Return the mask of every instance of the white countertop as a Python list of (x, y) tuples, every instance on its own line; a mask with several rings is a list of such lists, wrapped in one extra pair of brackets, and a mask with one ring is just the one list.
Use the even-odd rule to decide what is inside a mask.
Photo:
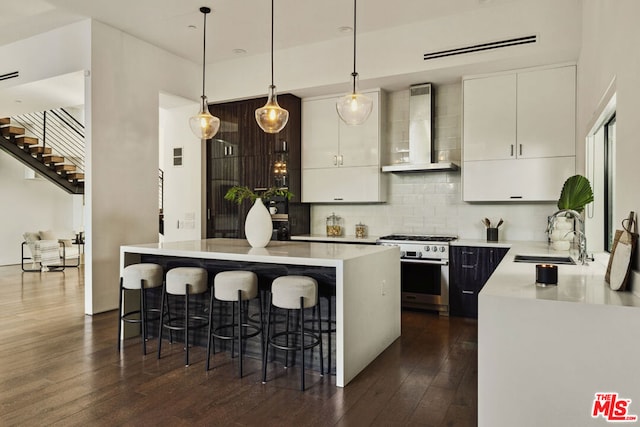
[[(586, 265), (558, 265), (558, 285), (543, 287), (535, 284), (536, 263), (528, 263), (512, 262), (515, 254), (566, 256), (570, 254), (576, 256), (575, 252), (550, 250), (548, 244), (541, 242), (509, 242), (511, 248), (492, 276), (480, 292), (480, 297), (489, 296), (537, 300), (558, 301), (574, 303), (626, 306), (640, 307), (640, 298), (630, 292), (612, 291), (604, 279), (608, 260), (607, 256), (596, 256), (596, 261), (590, 262)], [(495, 244), (486, 244), (491, 247)]]
[(292, 241), (313, 241), (341, 243), (354, 243), (371, 244), (375, 244), (379, 236), (368, 236), (364, 238), (359, 238), (354, 235), (349, 235), (337, 237), (330, 237), (323, 234), (311, 234), (307, 235), (299, 235), (290, 237)]
[[(211, 259), (304, 265), (327, 266), (339, 266), (343, 261), (390, 250), (400, 251), (397, 247), (391, 247), (367, 244), (351, 244), (347, 245), (332, 243), (325, 243), (282, 241), (271, 241), (266, 248), (252, 248), (245, 239), (234, 239), (219, 238), (213, 239), (173, 242), (141, 244), (121, 246), (121, 253), (127, 252), (145, 254)], [(400, 257), (398, 252), (398, 261)]]

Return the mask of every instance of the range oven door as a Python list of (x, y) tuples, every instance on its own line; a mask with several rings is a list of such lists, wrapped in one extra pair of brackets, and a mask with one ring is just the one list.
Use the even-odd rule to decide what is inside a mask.
[(401, 261), (401, 272), (402, 306), (410, 308), (419, 308), (431, 310), (436, 310), (443, 314), (448, 314), (449, 310), (449, 265), (448, 260), (432, 259), (415, 259), (403, 258)]

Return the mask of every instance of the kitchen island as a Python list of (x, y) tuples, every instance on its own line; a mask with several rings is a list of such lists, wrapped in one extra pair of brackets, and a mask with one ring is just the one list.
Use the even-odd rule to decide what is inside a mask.
[(607, 258), (600, 258), (586, 265), (558, 265), (558, 285), (542, 287), (535, 284), (535, 263), (513, 263), (514, 254), (560, 255), (541, 244), (514, 244), (479, 295), (478, 338), (478, 426), (585, 426), (606, 424), (602, 411), (592, 418), (596, 393), (618, 393), (618, 399), (631, 399), (628, 415), (640, 415), (640, 298), (632, 293), (612, 291), (604, 280)]
[(400, 256), (398, 248), (372, 245), (273, 241), (265, 248), (251, 248), (246, 240), (232, 239), (208, 239), (192, 241), (144, 244), (121, 246), (120, 253), (121, 269), (128, 265), (140, 262), (148, 255), (172, 258), (174, 267), (180, 265), (181, 260), (188, 265), (196, 265), (201, 260), (214, 260), (223, 263), (243, 263), (260, 277), (262, 271), (279, 271), (283, 274), (318, 274), (324, 286), (335, 286), (336, 304), (336, 385), (343, 387), (395, 340), (400, 336)]

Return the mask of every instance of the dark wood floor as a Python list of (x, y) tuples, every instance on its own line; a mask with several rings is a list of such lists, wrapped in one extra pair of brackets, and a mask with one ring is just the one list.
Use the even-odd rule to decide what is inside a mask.
[(271, 370), (273, 379), (263, 386), (260, 380), (260, 364), (250, 359), (246, 364), (246, 376), (241, 380), (237, 378), (236, 362), (223, 353), (216, 354), (212, 361), (214, 369), (205, 374), (203, 348), (191, 350), (192, 365), (184, 368), (182, 345), (163, 345), (163, 358), (159, 361), (155, 358), (156, 340), (149, 341), (150, 354), (143, 358), (139, 339), (126, 340), (122, 354), (116, 352), (116, 311), (90, 317), (83, 314), (84, 300), (82, 270), (70, 268), (64, 272), (22, 273), (18, 265), (0, 268), (0, 426), (58, 425), (63, 426), (163, 425), (254, 426), (473, 426), (477, 424), (477, 321), (458, 318), (439, 318), (436, 314), (406, 311), (402, 317), (402, 336), (345, 388), (335, 388), (335, 377), (310, 374), (307, 378), (308, 391), (300, 393), (297, 368), (285, 369), (278, 365)]

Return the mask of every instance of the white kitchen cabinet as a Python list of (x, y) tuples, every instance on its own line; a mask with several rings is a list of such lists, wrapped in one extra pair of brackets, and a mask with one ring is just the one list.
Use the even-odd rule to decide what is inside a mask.
[(302, 202), (307, 203), (378, 202), (386, 202), (386, 176), (381, 173), (381, 140), (382, 132), (381, 109), (383, 95), (380, 90), (363, 92), (374, 100), (372, 113), (364, 124), (356, 126), (347, 125), (340, 120), (336, 110), (336, 102), (340, 95), (306, 99), (302, 103)]
[(463, 189), (464, 201), (471, 202), (526, 201), (552, 201), (558, 199), (564, 183), (567, 178), (575, 174), (575, 156), (543, 158), (512, 160), (471, 161), (464, 163), (463, 176)]
[(557, 200), (564, 180), (575, 173), (575, 66), (563, 66), (561, 67), (520, 71), (492, 76), (465, 79), (463, 83), (463, 201), (506, 201), (510, 200), (539, 201)]
[(303, 169), (302, 174), (302, 195), (304, 203), (340, 203), (349, 202), (358, 203), (378, 201), (386, 197), (379, 192), (386, 187), (380, 182), (386, 177), (380, 173), (380, 166), (367, 166), (365, 167), (346, 167), (326, 169), (321, 168), (315, 169)]
[(575, 66), (565, 66), (554, 68), (517, 72), (494, 76), (465, 79), (463, 85), (464, 90), (463, 107), (464, 112), (463, 135), (464, 140), (463, 155), (464, 161), (552, 157), (575, 155)]
[(463, 124), (464, 146), (464, 161), (512, 158), (512, 149), (516, 139), (516, 74), (511, 74), (464, 81), (464, 119)]
[(518, 158), (529, 158), (571, 156), (575, 155), (575, 116), (576, 79), (575, 66), (557, 68), (519, 73), (517, 77), (517, 130)]

